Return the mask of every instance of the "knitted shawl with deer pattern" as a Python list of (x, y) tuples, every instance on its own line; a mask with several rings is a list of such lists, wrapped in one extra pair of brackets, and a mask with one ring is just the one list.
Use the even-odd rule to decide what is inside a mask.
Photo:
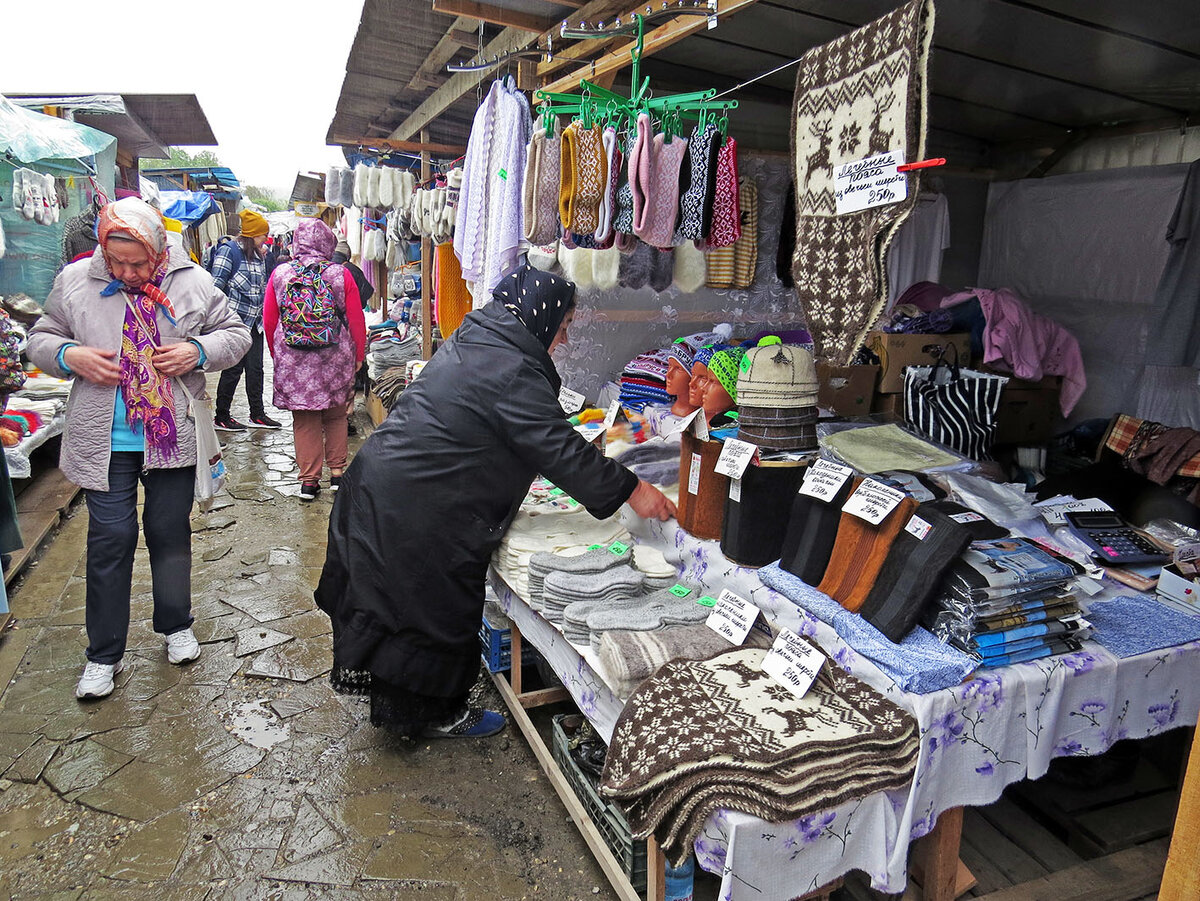
[(798, 71), (791, 126), (791, 147), (795, 171), (797, 222), (793, 270), (796, 288), (819, 358), (835, 365), (848, 365), (886, 301), (887, 291), (884, 255), (892, 237), (912, 209), (917, 193), (917, 175), (909, 174), (907, 197), (900, 202), (836, 216), (833, 173), (837, 166), (899, 150), (907, 163), (924, 157), (926, 119), (926, 74), (934, 17), (932, 0), (912, 0), (890, 13), (834, 41), (809, 51), (803, 56)]
[(626, 806), (634, 835), (641, 838), (653, 832), (671, 861), (686, 855), (707, 816), (722, 806), (777, 821), (802, 816), (878, 790), (901, 788), (913, 778), (918, 747), (918, 728), (913, 716), (827, 659), (817, 679), (801, 699), (762, 670), (764, 649), (741, 647), (705, 661), (677, 660), (667, 664), (634, 691), (616, 724), (601, 782), (601, 792)]

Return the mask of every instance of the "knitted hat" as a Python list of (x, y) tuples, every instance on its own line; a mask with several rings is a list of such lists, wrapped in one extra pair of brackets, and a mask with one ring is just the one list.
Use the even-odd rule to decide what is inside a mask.
[(701, 347), (696, 351), (693, 362), (708, 366), (710, 362), (715, 354), (730, 347), (730, 345), (722, 344), (710, 344)]
[(668, 356), (672, 359), (676, 360), (690, 373), (695, 354), (693, 348), (688, 344), (684, 338), (679, 338), (668, 349)]
[(792, 408), (814, 406), (817, 402), (817, 379), (812, 354), (803, 348), (785, 345), (775, 335), (761, 338), (758, 346), (745, 354), (737, 380), (737, 395), (741, 404), (755, 407)]
[(739, 366), (746, 353), (741, 347), (732, 347), (715, 353), (707, 365), (712, 374), (727, 392), (734, 402), (738, 403), (739, 371)]
[(246, 209), (239, 213), (241, 221), (241, 236), (249, 238), (266, 236), (269, 232), (269, 225), (266, 219), (259, 213)]

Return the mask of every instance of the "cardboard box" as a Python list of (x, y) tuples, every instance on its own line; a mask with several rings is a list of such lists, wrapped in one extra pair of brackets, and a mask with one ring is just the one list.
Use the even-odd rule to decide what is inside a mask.
[(1031, 446), (1045, 444), (1054, 436), (1062, 422), (1059, 401), (1061, 377), (1045, 377), (1040, 383), (1011, 378), (1002, 391), (997, 416), (996, 444)]
[(872, 365), (837, 367), (818, 362), (816, 369), (818, 378), (818, 405), (831, 409), (839, 415), (849, 417), (870, 414), (880, 367)]
[[(881, 394), (903, 391), (903, 369), (908, 365), (929, 366), (936, 362), (941, 352), (952, 344), (957, 348), (959, 365), (968, 366), (970, 361), (970, 335), (966, 333), (941, 334), (921, 334), (887, 333), (876, 330), (868, 334), (867, 347), (880, 358), (880, 374), (878, 390)], [(946, 350), (950, 360), (954, 360), (954, 351)]]
[(1157, 587), (1157, 592), (1174, 601), (1200, 607), (1200, 585), (1182, 575), (1173, 563), (1162, 568)]
[(903, 421), (903, 393), (876, 393), (872, 401), (871, 414), (880, 414), (893, 417), (898, 421)]
[(372, 422), (375, 426), (379, 426), (386, 417), (389, 411), (383, 404), (380, 398), (373, 392), (368, 392), (365, 399), (364, 406)]

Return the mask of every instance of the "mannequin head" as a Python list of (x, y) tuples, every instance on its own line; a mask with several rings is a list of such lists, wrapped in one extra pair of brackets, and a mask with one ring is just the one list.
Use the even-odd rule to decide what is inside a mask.
[(740, 363), (746, 352), (740, 347), (731, 347), (714, 354), (708, 365), (710, 375), (705, 385), (702, 397), (702, 404), (706, 416), (710, 419), (733, 408), (736, 403), (736, 389)]
[(706, 419), (711, 420), (715, 417), (732, 409), (736, 405), (725, 388), (716, 378), (708, 378), (705, 383), (702, 400), (702, 405)]
[(676, 399), (670, 410), (675, 416), (685, 416), (697, 408), (690, 402), (689, 395), (691, 383), (691, 374), (680, 361), (672, 357), (669, 361), (665, 384), (666, 390), (669, 394), (674, 395)]
[(707, 366), (699, 362), (693, 363), (687, 399), (690, 406), (694, 409), (702, 406), (704, 390), (710, 378)]

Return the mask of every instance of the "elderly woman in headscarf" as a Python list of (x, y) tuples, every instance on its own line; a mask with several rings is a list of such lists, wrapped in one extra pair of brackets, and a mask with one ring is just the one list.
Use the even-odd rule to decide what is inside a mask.
[[(319, 493), (323, 463), (329, 467), (331, 492), (338, 491), (348, 454), (348, 402), (353, 399), (355, 374), (365, 357), (366, 327), (355, 279), (346, 267), (330, 262), (337, 240), (331, 229), (319, 219), (302, 219), (296, 228), (292, 244), (292, 261), (276, 267), (268, 283), (264, 307), (264, 331), (274, 363), (274, 406), (292, 411), (295, 453), (300, 472), (300, 500), (313, 501)], [(301, 309), (304, 303), (317, 303), (317, 295), (326, 292), (335, 309), (326, 345), (312, 347), (313, 341), (299, 340), (290, 330), (299, 328), (298, 319), (313, 320), (314, 308)], [(287, 304), (292, 303), (292, 314), (303, 313), (302, 317), (288, 314)]]
[(371, 695), (371, 722), (410, 737), (472, 737), (494, 734), (505, 726), (501, 714), (468, 706), (468, 695), (479, 671), (478, 639), (488, 562), (538, 472), (553, 481), (597, 518), (607, 518), (627, 502), (642, 517), (666, 519), (676, 512), (670, 500), (581, 437), (568, 422), (558, 401), (560, 381), (550, 353), (567, 339), (575, 298), (575, 284), (525, 265), (499, 282), (488, 305), (471, 313), (400, 396), (385, 422), (371, 435), (350, 465), (332, 511), (325, 563), (315, 597), (333, 621), (334, 689)]
[(100, 253), (66, 266), (56, 279), (42, 317), (30, 332), (27, 354), (42, 370), (63, 378), (74, 376), (60, 456), (61, 471), (85, 490), (89, 514), (86, 594), (87, 662), (75, 692), (78, 698), (102, 698), (113, 690), (115, 675), (121, 672), (129, 621), (133, 562), (139, 531), (136, 505), (139, 480), (146, 491), (142, 519), (152, 574), (155, 631), (165, 636), (168, 660), (175, 665), (196, 659), (201, 651), (191, 628), (191, 536), (189, 516), (194, 494), (196, 435), (181, 382), (196, 397), (205, 397), (205, 371), (221, 370), (243, 357), (251, 337), (207, 272), (191, 263), (182, 249), (168, 243), (161, 213), (138, 198), (125, 198), (101, 209), (98, 226)]

